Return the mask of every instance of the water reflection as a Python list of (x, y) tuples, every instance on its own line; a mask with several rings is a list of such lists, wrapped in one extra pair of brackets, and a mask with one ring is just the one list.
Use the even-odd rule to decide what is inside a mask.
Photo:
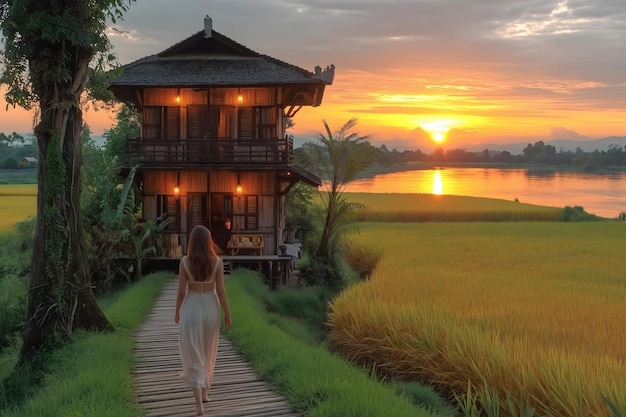
[(355, 181), (348, 185), (347, 192), (397, 193), (420, 193), (443, 195), (457, 195), (503, 199), (513, 201), (517, 198), (520, 202), (554, 207), (581, 206), (588, 212), (605, 217), (617, 217), (620, 212), (626, 211), (626, 173), (605, 175), (564, 172), (540, 173), (521, 169), (463, 168), (447, 168), (443, 169), (407, 171), (380, 175), (373, 178)]
[(443, 193), (443, 183), (440, 170), (436, 170), (434, 171), (433, 172), (433, 189), (432, 194), (438, 195), (442, 195)]

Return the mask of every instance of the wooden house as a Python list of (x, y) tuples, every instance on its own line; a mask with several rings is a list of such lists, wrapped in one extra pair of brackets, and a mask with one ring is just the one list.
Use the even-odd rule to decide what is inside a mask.
[(175, 218), (166, 231), (172, 244), (165, 256), (177, 258), (184, 254), (188, 235), (195, 225), (202, 224), (210, 229), (216, 241), (226, 254), (231, 254), (228, 243), (233, 235), (243, 237), (237, 255), (246, 254), (246, 246), (253, 242), (252, 256), (277, 255), (279, 247), (285, 241), (285, 195), (295, 183), (302, 181), (314, 186), (320, 186), (320, 178), (293, 164), (293, 138), (284, 132), (288, 121), (304, 106), (320, 106), (326, 86), (332, 84), (335, 67), (317, 68), (311, 72), (254, 51), (213, 30), (211, 18), (206, 16), (203, 30), (161, 52), (123, 66), (123, 73), (111, 83), (110, 89), (120, 101), (132, 104), (141, 113), (141, 137), (127, 139), (126, 159), (128, 166), (138, 164), (135, 181), (143, 202), (143, 217), (150, 220), (164, 216)]

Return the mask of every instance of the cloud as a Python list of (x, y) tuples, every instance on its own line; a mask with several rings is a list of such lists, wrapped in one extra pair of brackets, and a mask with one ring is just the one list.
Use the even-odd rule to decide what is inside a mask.
[[(456, 126), (493, 137), (547, 135), (546, 126), (563, 126), (596, 137), (623, 134), (623, 116), (626, 109), (626, 61), (622, 58), (626, 45), (626, 3), (622, 0), (318, 0), (184, 0), (184, 4), (167, 0), (132, 2), (129, 10), (110, 33), (120, 63), (125, 64), (159, 52), (203, 29), (203, 17), (210, 15), (214, 29), (251, 49), (309, 70), (331, 64), (336, 66), (335, 83), (326, 89), (322, 111), (307, 109), (299, 114), (296, 123), (301, 129), (316, 130), (318, 125), (304, 126), (307, 113), (314, 114), (319, 125), (320, 114), (343, 121), (359, 115), (364, 125), (402, 120), (406, 132), (415, 127), (408, 122), (425, 116), (467, 121), (468, 126)], [(400, 133), (381, 125), (375, 136), (387, 138)]]
[(551, 127), (550, 137), (554, 139), (564, 139), (579, 140), (583, 139), (585, 140), (592, 139), (587, 136), (581, 134), (573, 130), (568, 129), (561, 127)]

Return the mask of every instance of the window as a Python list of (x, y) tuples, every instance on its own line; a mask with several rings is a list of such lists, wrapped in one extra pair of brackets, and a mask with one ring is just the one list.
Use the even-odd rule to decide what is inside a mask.
[(246, 230), (258, 230), (258, 195), (247, 195), (240, 198), (233, 198), (233, 220), (235, 225), (242, 227)]
[(143, 129), (143, 138), (148, 139), (156, 139), (161, 137), (162, 117), (162, 107), (145, 107), (143, 117), (142, 123)]
[(166, 116), (167, 114), (166, 125), (164, 131), (167, 133), (166, 136), (167, 139), (180, 139), (180, 107), (166, 107)]
[(160, 194), (161, 195), (157, 195), (157, 217), (166, 219), (165, 218), (173, 217), (176, 219), (169, 224), (165, 230), (174, 231), (179, 230), (180, 220), (179, 205), (179, 201), (174, 198), (173, 196)]
[(160, 139), (164, 138), (169, 139), (180, 139), (180, 107), (175, 107), (145, 106), (142, 123), (143, 127), (143, 137), (146, 139)]
[(277, 136), (276, 130), (278, 117), (278, 112), (276, 107), (257, 107), (256, 110), (257, 126), (258, 138), (263, 139), (267, 139), (276, 138)]
[(206, 134), (210, 132), (209, 113), (209, 107), (205, 105), (189, 105), (187, 111), (187, 134), (188, 138), (204, 138)]

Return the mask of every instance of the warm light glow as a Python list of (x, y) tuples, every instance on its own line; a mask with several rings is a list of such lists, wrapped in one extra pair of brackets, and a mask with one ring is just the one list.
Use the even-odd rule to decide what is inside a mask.
[(433, 187), (432, 194), (438, 195), (442, 195), (443, 193), (443, 182), (441, 176), (441, 174), (439, 170), (435, 170), (433, 173)]
[(176, 199), (178, 200), (180, 196), (180, 188), (179, 186), (175, 186), (174, 189), (174, 194)]
[(423, 123), (419, 126), (425, 131), (432, 137), (433, 141), (439, 144), (444, 142), (446, 139), (447, 133), (450, 129), (453, 122), (446, 120), (442, 120), (438, 121)]
[(238, 198), (241, 198), (242, 196), (242, 186), (241, 184), (237, 184), (236, 189), (236, 193)]
[[(289, 134), (305, 137), (312, 136), (323, 128), (321, 121), (326, 120), (334, 131), (355, 115), (359, 116), (356, 132), (370, 137), (372, 144), (377, 147), (389, 141), (430, 153), (433, 148), (440, 146), (463, 148), (483, 143), (533, 143), (538, 140), (594, 138), (623, 135), (623, 111), (595, 91), (608, 91), (602, 82), (557, 77), (539, 78), (533, 73), (496, 72), (487, 67), (475, 73), (468, 70), (472, 67), (451, 62), (449, 67), (429, 69), (424, 60), (412, 68), (405, 59), (395, 59), (394, 63), (405, 65), (384, 71), (372, 68), (342, 71), (325, 92), (321, 106), (315, 107), (306, 106), (295, 115)], [(7, 106), (4, 97), (7, 87), (3, 85), (0, 89), (0, 131), (8, 134), (13, 131), (28, 134), (38, 122), (33, 112)], [(116, 124), (116, 111), (104, 111), (84, 110), (83, 116), (93, 135), (101, 135)], [(245, 99), (238, 87), (233, 87), (230, 104), (243, 107)], [(183, 106), (182, 90), (171, 89), (172, 97), (171, 105)], [(597, 99), (585, 100), (585, 94), (593, 94)], [(554, 97), (569, 98), (555, 101)]]

